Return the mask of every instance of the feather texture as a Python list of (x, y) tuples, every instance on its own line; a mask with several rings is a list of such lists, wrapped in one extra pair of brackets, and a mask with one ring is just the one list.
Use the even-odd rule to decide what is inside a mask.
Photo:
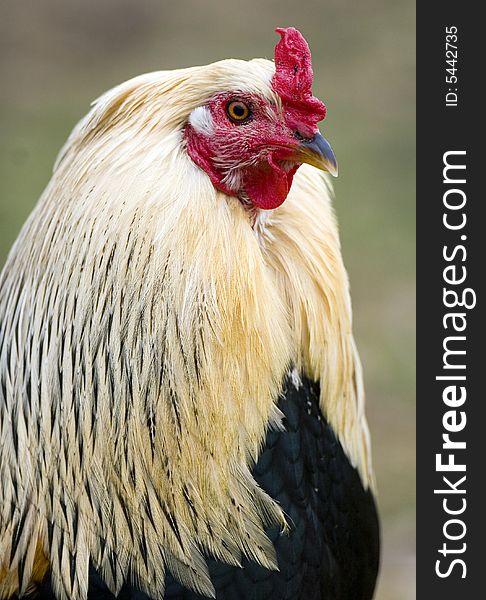
[(213, 593), (204, 554), (237, 566), (244, 556), (269, 569), (276, 567), (273, 545), (264, 533), (267, 526), (287, 527), (279, 506), (260, 488), (251, 475), (269, 424), (278, 425), (279, 412), (276, 406), (283, 379), (291, 363), (322, 383), (321, 407), (367, 487), (372, 481), (369, 446), (359, 363), (352, 338), (350, 302), (327, 180), (309, 167), (300, 168), (286, 203), (253, 227), (250, 216), (238, 200), (218, 192), (184, 152), (182, 130), (191, 112), (219, 90), (238, 89), (258, 92), (276, 103), (280, 102), (271, 87), (274, 65), (264, 59), (247, 62), (230, 60), (203, 67), (145, 75), (128, 82), (103, 95), (75, 130), (62, 150), (52, 178), (12, 250), (0, 279), (0, 553), (0, 597), (24, 593), (49, 565), (53, 589), (59, 599), (84, 600), (87, 594), (90, 561), (115, 595), (128, 579), (154, 598), (163, 598), (165, 567), (185, 586), (210, 597)]

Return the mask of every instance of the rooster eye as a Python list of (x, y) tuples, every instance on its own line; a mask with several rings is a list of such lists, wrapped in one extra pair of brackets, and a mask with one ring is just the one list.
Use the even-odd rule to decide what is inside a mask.
[(250, 117), (251, 113), (250, 108), (244, 102), (240, 101), (232, 101), (227, 105), (226, 110), (227, 114), (230, 120), (234, 122), (240, 123), (246, 120)]

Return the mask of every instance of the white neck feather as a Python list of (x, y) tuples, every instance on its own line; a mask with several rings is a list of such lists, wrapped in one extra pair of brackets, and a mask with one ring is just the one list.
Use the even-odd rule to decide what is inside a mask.
[[(160, 564), (167, 564), (177, 579), (207, 595), (212, 592), (202, 552), (235, 564), (243, 553), (266, 567), (275, 567), (273, 548), (263, 531), (265, 524), (285, 521), (280, 509), (255, 483), (250, 472), (270, 423), (279, 421), (276, 405), (284, 376), (291, 365), (321, 383), (321, 407), (367, 486), (372, 479), (360, 368), (351, 332), (351, 312), (346, 278), (325, 180), (309, 167), (300, 168), (287, 202), (271, 213), (259, 213), (253, 225), (242, 203), (215, 190), (206, 175), (188, 158), (182, 146), (182, 114), (175, 109), (166, 129), (154, 125), (153, 115), (133, 96), (133, 85), (115, 97), (109, 96), (79, 125), (62, 153), (55, 174), (13, 248), (0, 282), (0, 321), (4, 330), (0, 352), (0, 422), (11, 423), (19, 443), (8, 433), (0, 452), (4, 496), (0, 516), (0, 556), (6, 556), (20, 522), (25, 527), (13, 560), (0, 568), (0, 591), (15, 589), (16, 567), (26, 554), (31, 558), (17, 587), (28, 583), (37, 551), (47, 557), (59, 598), (86, 598), (88, 558), (93, 561), (114, 593), (130, 572), (154, 598), (164, 584)], [(121, 107), (135, 118), (123, 122)], [(259, 66), (265, 74), (272, 73), (263, 61)], [(6, 513), (13, 504), (17, 507), (13, 518)], [(184, 86), (183, 75), (172, 85)], [(173, 108), (167, 91), (166, 110)], [(48, 522), (56, 523), (50, 538)]]

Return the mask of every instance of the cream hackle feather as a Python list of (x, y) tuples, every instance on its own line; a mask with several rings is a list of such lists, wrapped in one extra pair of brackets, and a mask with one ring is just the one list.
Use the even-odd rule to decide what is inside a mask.
[(286, 524), (281, 510), (257, 485), (250, 474), (269, 426), (279, 427), (278, 399), (284, 377), (292, 366), (321, 382), (321, 406), (366, 486), (373, 482), (359, 362), (352, 337), (350, 302), (327, 180), (311, 167), (303, 166), (296, 175), (290, 195), (280, 208), (252, 219), (240, 202), (219, 192), (185, 153), (182, 131), (191, 111), (217, 92), (236, 89), (260, 94), (279, 104), (271, 88), (273, 62), (227, 60), (203, 67), (143, 75), (104, 94), (73, 132), (60, 155), (51, 180), (12, 249), (0, 281), (0, 598), (25, 591), (49, 569), (58, 599), (85, 600), (90, 560), (115, 595), (128, 578), (153, 598), (163, 598), (164, 572), (168, 568), (183, 584), (207, 595), (214, 594), (203, 553), (236, 565), (244, 555), (269, 568), (276, 568), (273, 546), (263, 532), (268, 523)]

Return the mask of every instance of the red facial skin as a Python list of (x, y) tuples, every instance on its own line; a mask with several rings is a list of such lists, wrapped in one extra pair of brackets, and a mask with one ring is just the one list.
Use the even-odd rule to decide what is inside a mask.
[[(243, 203), (265, 210), (274, 209), (281, 205), (288, 195), (294, 175), (301, 163), (296, 161), (296, 151), (302, 138), (312, 138), (318, 131), (317, 122), (324, 118), (326, 111), (324, 104), (312, 95), (312, 72), (310, 51), (306, 41), (296, 29), (276, 29), (282, 37), (275, 49), (276, 72), (272, 82), (273, 89), (282, 99), (283, 113), (266, 99), (254, 94), (244, 93), (237, 90), (213, 97), (206, 106), (212, 121), (211, 133), (198, 131), (190, 124), (186, 125), (185, 136), (187, 152), (194, 162), (206, 172), (215, 187), (227, 194), (239, 197)], [(242, 101), (250, 108), (251, 115), (246, 121), (234, 123), (227, 114), (228, 103), (235, 100)]]
[[(278, 207), (286, 199), (299, 163), (285, 166), (284, 161), (289, 160), (298, 142), (293, 131), (288, 128), (277, 108), (261, 97), (251, 94), (234, 92), (220, 94), (213, 98), (207, 106), (213, 121), (213, 133), (209, 135), (196, 131), (191, 125), (187, 125), (185, 134), (188, 154), (208, 175), (215, 186), (226, 194), (240, 197), (244, 201), (248, 201), (257, 208), (270, 209)], [(233, 123), (226, 113), (228, 104), (234, 100), (244, 101), (250, 108), (251, 114), (248, 120), (240, 123)]]

